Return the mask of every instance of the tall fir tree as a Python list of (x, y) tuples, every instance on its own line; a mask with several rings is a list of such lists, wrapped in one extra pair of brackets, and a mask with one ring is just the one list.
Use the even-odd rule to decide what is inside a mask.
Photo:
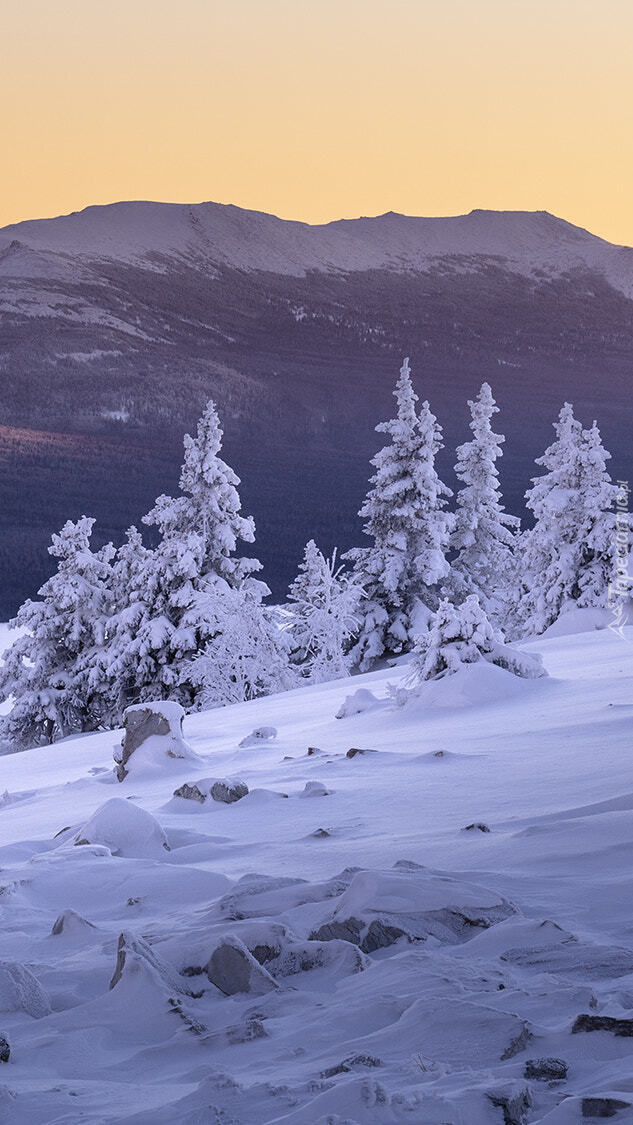
[(613, 484), (606, 468), (610, 454), (604, 449), (596, 423), (588, 430), (583, 430), (569, 403), (565, 403), (555, 424), (556, 440), (535, 463), (547, 469), (545, 474), (533, 479), (533, 486), (526, 494), (527, 507), (534, 513), (535, 525), (522, 536), (521, 546), (523, 589), (519, 610), (523, 634), (541, 634), (555, 621), (563, 610), (575, 605), (581, 608), (607, 606), (609, 585), (614, 580), (616, 567), (616, 523), (614, 507), (619, 488)]
[(426, 400), (416, 414), (417, 396), (413, 390), (409, 360), (405, 358), (395, 389), (397, 413), (395, 418), (376, 427), (377, 432), (388, 434), (391, 440), (371, 461), (376, 471), (370, 481), (372, 486), (359, 513), (365, 520), (364, 531), (373, 541), (372, 546), (352, 549), (345, 557), (353, 561), (355, 576), (368, 595), (361, 605), (362, 623), (353, 652), (354, 663), (365, 669), (386, 652), (398, 653), (410, 647), (419, 628), (415, 618), (437, 608), (439, 587), (450, 571), (446, 557), (453, 518), (444, 510), (451, 491), (440, 480), (435, 468), (435, 457), (442, 444), (442, 431)]
[(58, 560), (57, 570), (39, 590), (40, 600), (29, 600), (22, 605), (11, 626), (25, 630), (4, 656), (4, 665), (0, 670), (0, 697), (4, 700), (13, 695), (14, 707), (2, 723), (4, 736), (19, 747), (50, 743), (69, 734), (96, 729), (104, 720), (108, 705), (101, 682), (92, 678), (89, 673), (106, 643), (107, 624), (111, 609), (111, 565), (114, 549), (110, 543), (96, 552), (91, 551), (90, 541), (94, 520), (85, 516), (74, 522), (68, 521), (58, 534), (53, 535), (49, 553)]
[(201, 565), (203, 570), (219, 575), (234, 587), (262, 568), (257, 558), (235, 557), (238, 542), (252, 544), (256, 538), (253, 518), (240, 516), (241, 504), (238, 491), (240, 480), (231, 468), (219, 457), (223, 435), (214, 402), (209, 401), (198, 423), (196, 438), (186, 433), (184, 440), (185, 454), (180, 476), (179, 485), (182, 495), (176, 498), (163, 495), (156, 500), (154, 508), (142, 519), (146, 525), (157, 527), (163, 540), (178, 540), (195, 532), (200, 538), (203, 550)]
[[(155, 699), (174, 699), (190, 710), (235, 700), (235, 671), (227, 656), (226, 636), (231, 633), (234, 661), (248, 658), (249, 678), (244, 697), (290, 686), (286, 639), (261, 600), (270, 593), (267, 586), (253, 576), (262, 566), (257, 559), (236, 556), (238, 542), (254, 542), (254, 521), (240, 515), (239, 478), (219, 456), (223, 434), (213, 402), (209, 402), (200, 420), (196, 437), (185, 436), (185, 456), (180, 478), (180, 497), (161, 496), (143, 522), (158, 529), (160, 540), (155, 550), (146, 552), (135, 537), (128, 542), (128, 557), (120, 559), (123, 579), (130, 565), (141, 581), (131, 604), (123, 604), (114, 623), (110, 655), (114, 676), (114, 698), (122, 702), (140, 702)], [(205, 686), (204, 669), (214, 682)], [(263, 665), (258, 673), (254, 665), (258, 660)], [(246, 683), (242, 673), (238, 683)]]
[(457, 495), (455, 524), (451, 539), (451, 547), (455, 552), (445, 590), (453, 601), (462, 601), (471, 594), (476, 594), (483, 609), (494, 625), (503, 628), (517, 593), (518, 577), (515, 572), (516, 534), (520, 526), (520, 520), (505, 512), (502, 503), (496, 462), (501, 455), (505, 437), (492, 431), (491, 416), (499, 412), (488, 383), (484, 382), (476, 399), (468, 402), (472, 417), (470, 425), (474, 439), (458, 447), (455, 473), (463, 485)]
[(328, 560), (318, 548), (313, 539), (306, 546), (298, 575), (290, 586), (288, 598), (291, 608), (291, 622), (290, 639), (293, 661), (297, 666), (303, 679), (313, 683), (325, 682), (349, 675), (351, 664), (349, 641), (359, 624), (359, 609), (364, 593), (356, 578), (337, 564), (336, 550)]

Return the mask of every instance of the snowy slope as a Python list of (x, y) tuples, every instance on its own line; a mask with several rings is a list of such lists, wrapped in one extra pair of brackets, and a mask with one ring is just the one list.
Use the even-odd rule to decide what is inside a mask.
[(407, 216), (391, 212), (380, 216), (313, 225), (210, 202), (192, 205), (135, 201), (90, 207), (80, 212), (57, 218), (22, 222), (0, 230), (0, 274), (30, 270), (30, 276), (48, 276), (55, 254), (62, 272), (68, 271), (68, 256), (86, 259), (110, 259), (122, 262), (143, 262), (150, 255), (165, 255), (186, 262), (201, 262), (302, 277), (310, 270), (351, 272), (386, 268), (399, 271), (424, 271), (439, 265), (468, 273), (491, 261), (523, 276), (559, 277), (574, 269), (595, 270), (628, 296), (633, 295), (633, 249), (613, 245), (547, 212), (499, 212), (476, 210), (463, 216), (432, 218)]
[[(11, 1061), (0, 1066), (0, 1121), (25, 1125), (61, 1122), (215, 1125), (481, 1125), (509, 1120), (570, 1125), (605, 1107), (619, 1121), (633, 1121), (630, 1039), (609, 1030), (571, 1032), (578, 1015), (633, 1018), (633, 797), (629, 756), (633, 725), (633, 628), (625, 641), (607, 630), (547, 639), (529, 647), (542, 652), (550, 677), (522, 682), (491, 666), (472, 667), (453, 679), (432, 685), (424, 703), (394, 710), (386, 695), (402, 667), (186, 718), (185, 735), (201, 762), (176, 761), (157, 771), (136, 769), (120, 785), (111, 773), (114, 734), (99, 734), (1, 759), (0, 1032), (11, 1042)], [(248, 962), (252, 992), (227, 995), (202, 972), (229, 937)], [(171, 796), (184, 780), (243, 777), (251, 792), (236, 804), (200, 803)], [(546, 1056), (561, 1058), (569, 1066), (566, 1080), (525, 1079), (526, 1061)], [(335, 720), (345, 696), (364, 686), (377, 699), (369, 711)], [(238, 745), (254, 727), (275, 726), (278, 736), (243, 748)], [(301, 797), (308, 782), (321, 782), (328, 795)], [(350, 747), (377, 751), (347, 758)]]

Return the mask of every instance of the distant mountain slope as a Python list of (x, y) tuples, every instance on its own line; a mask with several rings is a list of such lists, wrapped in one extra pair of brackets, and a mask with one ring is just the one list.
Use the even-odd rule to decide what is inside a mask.
[(467, 272), (480, 268), (484, 259), (527, 277), (558, 277), (573, 269), (594, 269), (629, 296), (633, 295), (633, 249), (615, 246), (546, 212), (495, 212), (476, 210), (466, 215), (443, 218), (410, 217), (392, 212), (376, 217), (337, 221), (323, 225), (311, 225), (210, 202), (194, 205), (126, 201), (107, 206), (96, 206), (67, 216), (23, 222), (0, 230), (0, 255), (7, 254), (11, 270), (11, 249), (16, 257), (33, 255), (34, 268), (54, 269), (50, 254), (61, 255), (60, 267), (65, 274), (66, 257), (146, 264), (157, 254), (183, 261), (278, 273), (300, 277), (312, 270), (349, 272), (378, 269), (426, 271), (436, 265)]
[[(118, 536), (132, 518), (138, 521), (156, 493), (176, 486), (183, 431), (193, 425), (207, 396), (216, 398), (225, 425), (227, 455), (243, 478), (243, 498), (258, 523), (258, 550), (277, 593), (292, 575), (305, 539), (313, 533), (325, 547), (359, 541), (356, 513), (369, 471), (368, 460), (381, 443), (373, 425), (392, 413), (391, 392), (403, 354), (411, 355), (416, 385), (445, 425), (447, 444), (442, 466), (451, 484), (454, 445), (465, 438), (468, 416), (465, 402), (487, 378), (504, 412), (499, 424), (508, 437), (503, 474), (509, 505), (516, 510), (563, 399), (572, 398), (584, 422), (600, 421), (617, 477), (633, 477), (629, 447), (633, 329), (633, 250), (612, 245), (545, 212), (478, 212), (437, 220), (391, 214), (314, 226), (207, 202), (196, 206), (137, 202), (94, 208), (55, 219), (30, 221), (0, 230), (0, 372), (3, 387), (0, 422), (3, 593), (0, 614), (6, 614), (43, 579), (49, 565), (44, 544), (61, 521), (84, 511), (98, 515), (104, 535)], [(64, 434), (75, 435), (60, 461), (59, 447)], [(28, 453), (15, 428), (29, 431)]]

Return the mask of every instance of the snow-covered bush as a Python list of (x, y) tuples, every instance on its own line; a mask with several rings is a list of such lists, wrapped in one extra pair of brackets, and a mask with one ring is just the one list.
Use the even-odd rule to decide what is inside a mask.
[(450, 599), (459, 601), (470, 594), (476, 594), (490, 619), (497, 626), (503, 628), (509, 607), (516, 596), (518, 580), (515, 570), (514, 552), (520, 520), (504, 512), (499, 485), (499, 475), (495, 463), (501, 455), (504, 437), (493, 432), (490, 419), (498, 410), (488, 383), (484, 383), (476, 399), (468, 403), (472, 416), (470, 426), (474, 439), (458, 447), (455, 473), (464, 486), (457, 494), (455, 526), (451, 538), (451, 547), (456, 553), (445, 588)]
[(298, 666), (301, 676), (314, 684), (345, 677), (350, 671), (351, 659), (348, 653), (349, 639), (359, 626), (359, 608), (363, 594), (362, 585), (350, 574), (346, 574), (341, 566), (337, 566), (336, 550), (328, 560), (317, 547), (313, 539), (306, 546), (298, 576), (290, 586), (288, 598), (291, 604), (290, 635), (293, 662)]
[(570, 404), (566, 402), (555, 425), (557, 439), (536, 462), (547, 470), (544, 475), (533, 479), (533, 486), (526, 494), (527, 506), (535, 515), (535, 526), (523, 535), (521, 545), (523, 592), (519, 608), (523, 634), (540, 634), (552, 624), (562, 612), (574, 604), (579, 608), (608, 606), (609, 588), (615, 581), (617, 568), (617, 545), (615, 503), (620, 489), (611, 480), (605, 466), (611, 455), (604, 449), (596, 423), (588, 430), (583, 430)]
[[(289, 641), (274, 607), (267, 607), (261, 603), (261, 583), (246, 584), (234, 590), (223, 579), (208, 575), (192, 614), (185, 617), (184, 628), (190, 615), (193, 625), (204, 638), (201, 646), (182, 667), (181, 682), (191, 686), (192, 703), (198, 710), (240, 702), (290, 688), (296, 683), (296, 676), (289, 664)], [(195, 618), (202, 616), (204, 631), (197, 628)]]
[(97, 729), (108, 709), (102, 685), (91, 676), (91, 669), (105, 643), (111, 599), (111, 562), (115, 549), (109, 544), (96, 553), (90, 549), (90, 539), (94, 520), (85, 516), (74, 522), (68, 521), (58, 534), (53, 535), (49, 551), (58, 561), (57, 571), (39, 590), (40, 601), (29, 600), (23, 604), (11, 626), (25, 630), (6, 653), (0, 673), (0, 696), (4, 701), (13, 694), (16, 704), (3, 722), (4, 734), (18, 747), (50, 743), (71, 733)]
[(469, 595), (461, 605), (454, 605), (447, 599), (442, 600), (427, 632), (417, 640), (414, 660), (406, 681), (407, 686), (414, 688), (427, 680), (440, 679), (458, 672), (463, 666), (484, 660), (523, 678), (536, 678), (546, 674), (538, 657), (526, 654), (503, 643), (480, 605), (476, 595)]
[(371, 461), (376, 470), (371, 479), (372, 486), (358, 515), (366, 520), (363, 531), (373, 540), (373, 546), (353, 549), (345, 556), (353, 561), (355, 576), (368, 595), (361, 605), (362, 624), (352, 654), (354, 662), (364, 670), (386, 652), (400, 653), (413, 643), (412, 619), (420, 602), (432, 609), (437, 606), (439, 585), (450, 573), (446, 557), (452, 518), (444, 509), (451, 492), (440, 480), (435, 469), (435, 455), (442, 446), (441, 429), (427, 402), (423, 402), (419, 416), (416, 409), (417, 396), (412, 387), (409, 361), (405, 358), (396, 387), (397, 417), (376, 427), (377, 432), (388, 434), (391, 440)]

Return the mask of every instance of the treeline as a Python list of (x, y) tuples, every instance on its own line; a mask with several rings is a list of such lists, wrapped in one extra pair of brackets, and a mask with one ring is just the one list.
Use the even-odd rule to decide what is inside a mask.
[[(472, 438), (457, 448), (456, 474), (461, 486), (455, 499), (436, 471), (436, 455), (442, 447), (442, 430), (427, 401), (419, 405), (405, 359), (395, 389), (396, 417), (376, 427), (388, 440), (372, 461), (374, 472), (360, 513), (369, 544), (346, 553), (347, 568), (325, 557), (311, 539), (284, 606), (268, 605), (269, 589), (259, 577), (259, 561), (239, 555), (239, 543), (254, 543), (254, 520), (241, 515), (237, 475), (220, 457), (223, 434), (213, 401), (206, 406), (195, 436), (186, 435), (179, 496), (161, 495), (143, 520), (156, 545), (148, 548), (138, 528), (130, 528), (123, 546), (91, 549), (92, 518), (67, 522), (49, 547), (58, 569), (39, 591), (39, 600), (24, 602), (13, 624), (24, 631), (8, 651), (0, 676), (0, 697), (16, 699), (4, 723), (5, 737), (16, 747), (51, 742), (72, 733), (119, 726), (128, 704), (172, 698), (189, 710), (200, 710), (372, 668), (379, 660), (415, 649), (420, 677), (436, 675), (474, 651), (499, 652), (506, 641), (541, 633), (569, 606), (605, 608), (622, 587), (623, 555), (618, 549), (615, 508), (623, 487), (612, 482), (605, 466), (609, 458), (595, 423), (585, 430), (565, 403), (555, 424), (556, 440), (536, 462), (544, 469), (525, 496), (535, 526), (521, 533), (519, 520), (504, 511), (496, 465), (505, 439), (491, 426), (498, 409), (487, 382), (470, 405)], [(523, 661), (515, 653), (509, 660), (518, 668)]]

